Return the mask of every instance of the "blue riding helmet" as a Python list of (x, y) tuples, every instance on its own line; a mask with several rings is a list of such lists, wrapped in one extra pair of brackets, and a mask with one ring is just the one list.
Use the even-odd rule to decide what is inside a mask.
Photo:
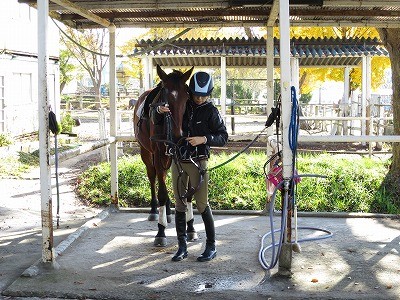
[(200, 96), (209, 96), (211, 93), (214, 87), (212, 78), (208, 73), (200, 71), (201, 72), (197, 72), (191, 77), (189, 85), (189, 89), (190, 89), (193, 95)]

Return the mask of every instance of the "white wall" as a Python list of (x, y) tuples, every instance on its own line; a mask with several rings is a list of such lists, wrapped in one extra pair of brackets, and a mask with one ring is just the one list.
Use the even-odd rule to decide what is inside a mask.
[[(5, 133), (13, 137), (38, 131), (38, 78), (37, 47), (38, 43), (37, 38), (37, 11), (24, 4), (19, 4), (17, 0), (0, 0), (0, 76), (4, 83), (2, 90), (3, 94), (0, 118), (0, 133)], [(59, 109), (59, 67), (56, 60), (49, 60), (48, 72), (50, 104), (53, 110), (57, 113)], [(49, 51), (49, 57), (59, 57), (59, 35), (58, 30), (49, 18), (49, 32), (50, 36)]]
[[(25, 4), (21, 4), (16, 0), (0, 0), (0, 51), (4, 49), (27, 54), (37, 54), (38, 50), (37, 37), (38, 24), (37, 23), (37, 10)], [(48, 46), (49, 48), (49, 55), (55, 57), (59, 57), (59, 36), (58, 29), (49, 17), (49, 34), (50, 42)]]

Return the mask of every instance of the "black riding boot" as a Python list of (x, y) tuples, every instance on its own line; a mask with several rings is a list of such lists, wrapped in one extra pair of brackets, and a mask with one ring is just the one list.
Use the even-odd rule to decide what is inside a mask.
[(186, 213), (184, 212), (177, 212), (176, 210), (175, 215), (175, 219), (176, 229), (178, 241), (178, 249), (174, 256), (172, 257), (172, 261), (180, 261), (187, 257), (188, 255), (187, 248), (187, 244), (186, 223)]
[(197, 259), (197, 261), (203, 262), (205, 261), (209, 261), (216, 257), (217, 251), (216, 252), (215, 241), (215, 230), (213, 216), (211, 210), (209, 206), (207, 206), (205, 210), (201, 215), (205, 226), (206, 236), (206, 247), (203, 253)]

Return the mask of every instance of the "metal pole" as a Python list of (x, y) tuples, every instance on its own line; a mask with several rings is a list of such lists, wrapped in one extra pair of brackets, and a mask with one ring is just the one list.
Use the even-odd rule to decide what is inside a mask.
[[(279, 17), (280, 21), (280, 56), (281, 78), (282, 119), (282, 152), (283, 172), (284, 186), (289, 185), (289, 181), (292, 176), (292, 152), (289, 145), (289, 130), (291, 111), (291, 88), (290, 83), (291, 79), (290, 64), (290, 39), (289, 8), (289, 0), (281, 0), (280, 3)], [(279, 263), (278, 274), (282, 276), (290, 276), (291, 274), (292, 251), (291, 244), (291, 228), (287, 226), (284, 235), (286, 238), (282, 245), (281, 252), (279, 258)], [(292, 217), (288, 214), (287, 218)], [(284, 190), (287, 194), (287, 189)]]
[(48, 23), (49, 5), (48, 0), (40, 0), (37, 2), (38, 8), (38, 103), (39, 125), (39, 138), (40, 178), (41, 200), (42, 237), (42, 262), (46, 264), (55, 262), (55, 257), (53, 235), (52, 198), (51, 183), (50, 149), (49, 118), (49, 104), (48, 81), (48, 61), (49, 59), (47, 41), (48, 41)]

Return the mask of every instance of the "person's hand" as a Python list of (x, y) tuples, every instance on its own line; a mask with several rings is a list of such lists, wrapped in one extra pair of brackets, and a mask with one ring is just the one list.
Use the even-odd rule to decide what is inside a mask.
[(190, 137), (186, 138), (186, 142), (187, 141), (193, 146), (202, 145), (200, 144), (205, 144), (207, 142), (207, 138), (204, 136), (197, 136), (193, 137)]
[(159, 114), (163, 114), (169, 112), (170, 112), (169, 106), (167, 104), (164, 106), (159, 106), (157, 107), (157, 111)]

